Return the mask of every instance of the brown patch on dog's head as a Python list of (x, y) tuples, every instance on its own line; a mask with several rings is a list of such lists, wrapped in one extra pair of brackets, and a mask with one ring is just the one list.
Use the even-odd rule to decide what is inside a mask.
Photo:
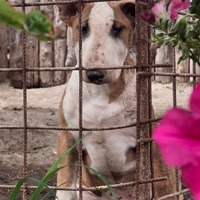
[[(107, 2), (89, 3), (83, 4), (82, 13), (82, 22), (81, 26), (82, 38), (82, 65), (85, 67), (97, 67), (96, 72), (99, 66), (121, 66), (125, 63), (128, 53), (129, 49), (132, 48), (132, 42), (133, 30), (135, 26), (135, 5), (134, 1), (123, 1), (121, 2), (115, 2), (105, 3)], [(68, 4), (60, 6), (60, 18), (67, 24), (72, 27), (73, 33), (73, 43), (76, 54), (77, 60), (79, 56), (79, 32), (80, 28), (78, 14), (78, 3), (68, 3)], [(120, 79), (121, 82), (120, 74), (124, 70), (118, 69), (120, 70), (107, 70), (104, 76), (99, 78), (99, 76), (89, 77), (83, 70), (83, 81), (89, 83), (98, 84), (111, 83), (115, 82)], [(123, 87), (118, 84), (120, 89), (116, 94), (120, 94), (123, 88)], [(120, 95), (115, 95), (114, 99)]]
[[(58, 5), (59, 11), (59, 15), (61, 20), (68, 25), (70, 24), (70, 23), (73, 19), (75, 17), (78, 15), (78, 3), (66, 3), (68, 4), (64, 4)], [(59, 1), (57, 0), (56, 0), (54, 1)]]
[[(59, 9), (59, 15), (61, 20), (69, 26), (71, 26), (73, 30), (73, 42), (75, 45), (75, 42), (79, 40), (79, 22), (78, 15), (79, 17), (78, 3), (76, 2), (74, 3), (69, 3), (62, 5), (58, 5)], [(91, 10), (94, 5), (94, 3), (86, 3), (82, 5), (82, 13), (82, 29), (85, 25), (86, 26), (89, 14)], [(54, 0), (57, 1), (59, 0)]]
[(114, 10), (114, 28), (122, 28), (121, 34), (119, 36), (124, 42), (127, 45), (127, 49), (130, 45), (131, 42), (132, 44), (132, 32), (135, 26), (135, 2), (133, 1), (123, 1), (121, 2), (111, 2), (109, 3), (110, 7)]
[[(73, 44), (75, 45), (76, 42), (79, 41), (79, 21), (78, 14), (77, 14), (72, 18), (71, 19), (69, 23), (69, 26), (71, 26), (73, 31)], [(84, 4), (84, 6), (82, 12), (82, 23), (81, 28), (82, 26), (82, 31), (83, 33), (84, 29), (89, 28), (87, 23), (88, 21), (88, 17), (92, 8), (94, 5), (94, 3), (90, 3), (88, 4)], [(84, 37), (86, 36), (82, 35), (82, 39), (84, 39)]]

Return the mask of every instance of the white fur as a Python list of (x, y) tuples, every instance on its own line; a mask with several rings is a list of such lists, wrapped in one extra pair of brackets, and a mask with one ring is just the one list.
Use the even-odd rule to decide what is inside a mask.
[(72, 191), (69, 191), (59, 190), (56, 192), (56, 196), (58, 197), (58, 200), (76, 200), (77, 199), (77, 195), (76, 192)]
[[(112, 8), (105, 2), (97, 2), (91, 10), (89, 17), (90, 35), (82, 42), (83, 56), (82, 62), (84, 67), (91, 66), (122, 66), (127, 55), (128, 51), (125, 44), (119, 39), (113, 38), (110, 34), (110, 30), (113, 25), (114, 16), (114, 12)], [(116, 80), (119, 76), (121, 72), (121, 69), (112, 71), (108, 69), (107, 75), (104, 82), (112, 82)], [(79, 56), (79, 45), (78, 41), (75, 45), (75, 49), (77, 61)], [(87, 81), (84, 76), (82, 80)]]
[[(136, 137), (135, 128), (128, 128), (124, 129), (108, 131), (94, 131), (87, 137), (83, 141), (83, 148), (87, 149), (87, 151), (91, 159), (92, 163), (91, 167), (107, 178), (107, 181), (114, 182), (110, 173), (110, 171), (122, 172), (126, 172), (134, 168), (135, 168), (135, 162), (127, 164), (125, 164), (126, 161), (125, 154), (128, 149), (136, 146)], [(118, 100), (108, 105), (108, 101), (107, 90), (106, 85), (100, 85), (96, 86), (97, 90), (102, 92), (92, 97), (95, 99), (91, 100), (90, 94), (95, 91), (94, 90), (95, 85), (90, 84), (83, 82), (83, 126), (86, 128), (104, 128), (114, 126), (127, 125), (133, 123), (133, 119), (135, 116), (136, 105), (134, 100), (135, 96), (135, 92), (133, 87), (135, 80), (134, 76), (130, 74), (129, 76), (133, 76), (132, 81), (126, 89), (121, 95)], [(64, 116), (69, 126), (73, 128), (78, 128), (79, 124), (78, 125), (79, 110), (78, 106), (79, 102), (79, 83), (78, 85), (79, 76), (77, 71), (73, 71), (73, 72), (66, 89), (66, 94), (64, 98), (63, 105)], [(72, 132), (77, 141), (78, 139), (78, 132)], [(109, 163), (109, 166), (106, 164)]]
[[(135, 74), (131, 71), (130, 74), (125, 74), (125, 89), (115, 102), (109, 104), (109, 85), (106, 83), (101, 85), (97, 85), (85, 82), (82, 83), (83, 89), (83, 105), (82, 120), (84, 128), (104, 128), (108, 127), (128, 125), (135, 122), (136, 116), (136, 109)], [(136, 161), (126, 163), (126, 153), (130, 148), (134, 148), (136, 145), (136, 134), (135, 127), (123, 129), (104, 131), (94, 131), (83, 140), (83, 149), (86, 149), (91, 159), (91, 167), (99, 173), (111, 184), (116, 183), (111, 172), (118, 172), (123, 174), (133, 170), (136, 166)], [(99, 65), (112, 66), (123, 66), (128, 50), (122, 40), (114, 38), (110, 35), (110, 30), (113, 24), (114, 16), (114, 12), (110, 6), (106, 3), (100, 3), (95, 3), (95, 6), (91, 10), (89, 17), (89, 25), (91, 33), (82, 43), (83, 53), (83, 66), (95, 66)], [(79, 128), (79, 71), (73, 71), (66, 88), (66, 93), (63, 102), (63, 109), (64, 117), (69, 127), (74, 128)], [(127, 196), (127, 194), (134, 194), (134, 188), (133, 187), (126, 189), (117, 189), (115, 194), (118, 194), (126, 200), (133, 199)], [(107, 77), (106, 78), (108, 83), (115, 81), (119, 76), (122, 70), (108, 70)], [(84, 200), (113, 199), (113, 197), (95, 197), (92, 193), (84, 192)], [(77, 142), (79, 138), (78, 132), (73, 131), (71, 132)], [(78, 58), (78, 43), (76, 43), (75, 48), (76, 55)], [(61, 198), (61, 200), (69, 200), (66, 198)], [(87, 132), (83, 132), (84, 136)], [(124, 181), (122, 177), (122, 182)]]
[[(77, 192), (75, 191), (69, 191), (61, 190), (57, 190), (56, 195), (57, 196), (59, 200), (76, 200), (77, 198)], [(76, 166), (74, 162), (73, 165), (74, 164), (73, 179), (73, 181), (70, 187), (72, 188), (76, 188), (77, 184), (77, 175), (78, 177), (77, 171), (77, 167), (78, 169), (77, 164)], [(63, 185), (58, 185), (58, 187), (60, 187)], [(67, 183), (67, 178), (66, 181)], [(66, 165), (65, 167), (67, 167)], [(62, 184), (64, 184), (63, 182)]]

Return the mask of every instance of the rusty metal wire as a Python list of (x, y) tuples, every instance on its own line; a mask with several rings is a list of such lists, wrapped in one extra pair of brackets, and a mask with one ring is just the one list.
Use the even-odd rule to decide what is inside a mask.
[[(23, 3), (25, 4), (19, 3), (10, 3), (11, 6), (16, 7), (22, 7), (24, 5), (25, 7), (36, 6), (43, 6), (58, 5), (66, 4), (71, 3), (77, 3), (80, 1), (78, 0), (67, 0), (65, 1), (49, 2), (43, 2), (27, 3)], [(83, 0), (82, 3), (90, 3), (99, 2), (98, 0)], [(138, 1), (138, 4), (143, 6), (147, 6), (147, 3), (141, 2), (143, 1)], [(106, 2), (119, 1), (121, 0), (104, 0), (100, 2)]]
[[(107, 190), (109, 189), (108, 186), (102, 185), (104, 186), (90, 187), (84, 187), (83, 186), (82, 191), (90, 191), (103, 190)], [(155, 182), (163, 181), (167, 180), (167, 177), (161, 177), (152, 179), (144, 180), (140, 180), (139, 183), (140, 184)], [(121, 183), (119, 184), (110, 185), (110, 187), (114, 188), (118, 188), (130, 186), (134, 186), (136, 183), (136, 181), (132, 181), (134, 182)], [(73, 191), (79, 191), (79, 188), (74, 188), (68, 187), (62, 188), (64, 187), (57, 187), (49, 186), (50, 189), (64, 190)], [(9, 189), (13, 189), (16, 187), (13, 185), (0, 185), (0, 188)], [(38, 187), (36, 186), (27, 186), (27, 189), (35, 189)]]
[[(136, 123), (134, 123), (127, 125), (123, 126), (119, 126), (103, 128), (96, 128), (98, 127), (90, 128), (90, 129), (88, 128), (84, 128), (83, 126), (82, 130), (85, 131), (101, 131), (121, 129), (132, 127), (136, 126)], [(68, 127), (70, 128), (58, 127), (52, 127), (46, 126), (48, 127), (42, 126), (44, 127), (39, 127), (27, 126), (27, 129), (31, 129), (46, 130), (60, 130), (75, 131), (79, 131), (79, 128), (72, 128)], [(140, 124), (140, 125), (144, 124), (148, 124), (153, 122), (157, 122), (161, 120), (161, 118), (154, 118), (156, 119), (145, 120), (141, 121)], [(19, 127), (13, 126), (0, 126), (0, 129), (24, 129), (24, 127), (20, 126)]]
[[(151, 81), (152, 77), (150, 75), (148, 78), (148, 103), (149, 115), (149, 119), (151, 119), (153, 118), (152, 103), (152, 88)], [(154, 178), (154, 166), (153, 161), (154, 163), (153, 148), (151, 140), (150, 142), (149, 140), (150, 144), (150, 162), (151, 178)], [(153, 62), (150, 48), (151, 48), (150, 42), (148, 45), (148, 63), (152, 66), (150, 66), (148, 71), (151, 72), (152, 72), (152, 68)], [(155, 194), (155, 189), (154, 184), (153, 182), (151, 187), (152, 193), (152, 198), (154, 198)], [(151, 39), (152, 31), (150, 26), (148, 26), (148, 38)], [(151, 9), (153, 7), (154, 3), (155, 2), (150, 0), (148, 5), (148, 9)], [(152, 134), (152, 123), (149, 123), (149, 131), (150, 137)], [(148, 138), (147, 141), (148, 142)]]
[[(193, 61), (193, 74), (196, 74), (196, 65)], [(193, 77), (193, 86), (197, 85), (196, 84), (196, 77)]]
[[(46, 6), (55, 5), (59, 5), (71, 3), (77, 3), (80, 1), (78, 0), (68, 0), (64, 1), (48, 2), (41, 2), (29, 3), (25, 3), (25, 7), (38, 6)], [(82, 3), (90, 3), (99, 2), (98, 0), (83, 0)], [(21, 7), (24, 6), (20, 3), (14, 3), (16, 4), (11, 3), (10, 5), (14, 7)], [(105, 0), (107, 1), (103, 0), (105, 1), (101, 1), (104, 2), (119, 1), (121, 0)]]
[(179, 192), (176, 192), (172, 194), (167, 195), (156, 199), (154, 200), (164, 200), (174, 197), (180, 196), (182, 194), (188, 193), (189, 191), (189, 189), (185, 189)]
[[(79, 139), (81, 139), (83, 135), (82, 118), (82, 27), (79, 25), (79, 61), (78, 59), (79, 69)], [(82, 165), (83, 161), (82, 154), (82, 140), (78, 145), (78, 161), (80, 165), (79, 165), (78, 169), (79, 178), (78, 176), (79, 182), (79, 199), (81, 200), (83, 199), (82, 190)], [(82, 0), (79, 0), (78, 3), (79, 21), (79, 23), (80, 24), (82, 24)]]
[[(140, 112), (138, 108), (139, 106), (140, 108), (140, 78), (141, 77), (137, 76), (136, 81), (137, 89), (136, 87), (137, 101), (137, 122), (136, 126), (137, 134), (137, 140), (141, 139), (140, 138)], [(135, 178), (136, 182), (136, 200), (140, 199), (139, 198), (139, 190), (140, 168), (140, 145), (137, 145), (136, 148), (136, 174)], [(140, 20), (139, 16), (140, 12), (140, 7), (137, 3), (139, 1), (136, 1), (136, 38), (138, 40), (140, 33), (140, 29), (137, 27), (140, 26)], [(137, 65), (140, 66), (141, 54), (139, 54), (141, 53), (137, 54)], [(141, 46), (139, 42), (136, 47), (136, 52), (140, 52), (141, 48)], [(137, 68), (137, 73), (139, 69), (140, 68)]]
[[(177, 106), (176, 91), (176, 76), (173, 76), (173, 106), (175, 107)], [(175, 179), (176, 183), (176, 192), (180, 191), (179, 190), (179, 169), (177, 168), (175, 168), (175, 177), (176, 181)], [(176, 62), (175, 47), (172, 52), (173, 68), (173, 72), (176, 73)], [(179, 200), (179, 196), (176, 196), (176, 199)]]
[(200, 74), (195, 74), (181, 73), (165, 73), (159, 72), (161, 73), (157, 72), (150, 72), (152, 73), (148, 72), (138, 72), (137, 75), (140, 76), (165, 76), (180, 77), (199, 77), (200, 75)]
[[(27, 90), (26, 79), (27, 79), (26, 72), (26, 36), (25, 32), (22, 32), (22, 57), (23, 75), (23, 108), (24, 122), (23, 145), (23, 177), (26, 178), (27, 176), (27, 93), (26, 88)], [(25, 181), (23, 185), (23, 200), (26, 200), (27, 198), (27, 194), (26, 196), (27, 190), (27, 182)], [(25, 14), (25, 0), (22, 0), (22, 9)]]
[[(82, 67), (82, 70), (99, 69), (113, 70), (122, 69), (136, 69), (139, 67), (136, 65), (125, 65), (123, 66), (115, 66), (117, 67), (109, 66), (92, 66)], [(53, 65), (52, 68), (27, 68), (26, 71), (68, 71), (79, 70), (79, 68), (75, 67), (65, 67), (55, 68)], [(19, 68), (1, 68), (0, 71), (1, 72), (21, 71), (23, 71), (23, 69)], [(173, 67), (173, 66), (169, 64), (169, 65), (160, 64), (159, 64), (152, 65), (152, 68), (158, 68), (163, 67), (161, 68), (169, 67)], [(151, 66), (149, 65), (141, 65), (142, 68), (148, 68)]]

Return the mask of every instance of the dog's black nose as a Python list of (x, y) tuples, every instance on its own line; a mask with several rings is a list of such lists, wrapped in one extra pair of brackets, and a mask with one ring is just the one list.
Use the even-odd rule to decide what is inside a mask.
[(99, 84), (102, 82), (103, 82), (103, 78), (105, 77), (106, 73), (104, 70), (87, 70), (86, 73), (87, 78), (91, 81), (90, 82), (94, 83)]

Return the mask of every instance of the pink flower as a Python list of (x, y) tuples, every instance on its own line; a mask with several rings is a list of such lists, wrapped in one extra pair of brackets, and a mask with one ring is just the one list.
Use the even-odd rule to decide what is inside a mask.
[(181, 170), (181, 175), (184, 182), (187, 187), (189, 187), (196, 200), (200, 200), (200, 82), (199, 85), (196, 87), (191, 95), (189, 104), (191, 111), (186, 110), (178, 108), (174, 108), (168, 111), (159, 125), (154, 132), (153, 137), (155, 141), (159, 146), (165, 162), (169, 165), (174, 166), (180, 166)]
[(183, 2), (180, 0), (171, 0), (168, 10), (168, 12), (166, 11), (166, 7), (164, 5), (166, 1), (167, 0), (163, 0), (163, 1), (157, 3), (153, 6), (152, 11), (155, 15), (155, 16), (157, 19), (160, 13), (164, 16), (162, 17), (167, 17), (168, 13), (170, 13), (170, 18), (173, 19), (177, 18), (178, 16), (178, 11), (180, 10), (184, 10), (190, 6), (190, 0), (185, 0), (185, 2)]
[(155, 23), (155, 16), (152, 11), (150, 11), (146, 10), (142, 15), (139, 16), (146, 22), (152, 25), (156, 24)]
[(163, 17), (167, 17), (167, 16), (170, 12), (170, 18), (173, 19), (177, 18), (179, 9), (180, 10), (183, 10), (189, 7), (190, 5), (190, 0), (185, 0), (185, 2), (183, 2), (180, 0), (171, 0), (167, 13), (166, 8), (164, 5), (166, 1), (167, 0), (163, 0), (163, 1), (156, 3), (150, 11), (145, 11), (141, 16), (142, 19), (146, 22), (152, 25), (154, 25), (156, 21), (159, 17), (159, 14), (162, 14)]

